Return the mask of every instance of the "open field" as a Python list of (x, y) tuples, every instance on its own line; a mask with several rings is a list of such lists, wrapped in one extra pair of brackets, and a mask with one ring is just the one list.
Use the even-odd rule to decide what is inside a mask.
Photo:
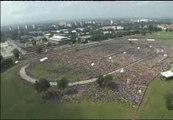
[(165, 97), (167, 92), (168, 91), (172, 89), (173, 89), (173, 80), (167, 81), (162, 81), (158, 78), (157, 78), (153, 81), (152, 81), (146, 92), (143, 102), (141, 105), (139, 110), (138, 113), (139, 118), (160, 118), (158, 119), (165, 118), (173, 118), (173, 111), (168, 111), (166, 107)]
[[(140, 50), (134, 48), (140, 45), (131, 47), (126, 45), (126, 49), (131, 48), (128, 54), (119, 53), (118, 49), (111, 47), (119, 54), (115, 54), (115, 58), (112, 52), (114, 50), (104, 49), (105, 52), (100, 53), (103, 49), (103, 47), (97, 47), (98, 52), (95, 57), (93, 53), (95, 49), (88, 49), (80, 50), (77, 52), (75, 50), (68, 54), (63, 55), (59, 53), (53, 56), (50, 56), (52, 61), (51, 65), (48, 60), (44, 63), (38, 64), (38, 61), (32, 66), (33, 70), (30, 69), (35, 77), (39, 78), (39, 74), (43, 77), (49, 77), (46, 73), (52, 69), (63, 68), (64, 60), (65, 63), (70, 62), (69, 68), (74, 65), (71, 69), (77, 67), (79, 71), (89, 65), (94, 61), (96, 64), (94, 67), (98, 68), (90, 72), (90, 70), (83, 73), (88, 73), (78, 77), (87, 78), (92, 78), (96, 76), (101, 73), (107, 73), (112, 71), (120, 67), (124, 67), (125, 72), (123, 75), (119, 72), (113, 74), (114, 78), (117, 78), (118, 82), (122, 83), (120, 87), (121, 92), (120, 97), (129, 101), (130, 102), (122, 102), (118, 99), (112, 99), (108, 102), (102, 101), (94, 102), (83, 97), (82, 101), (78, 103), (61, 103), (49, 101), (45, 102), (41, 100), (39, 95), (30, 84), (25, 81), (20, 79), (18, 74), (21, 67), (22, 63), (10, 69), (1, 75), (1, 118), (17, 118), (15, 119), (24, 118), (64, 118), (121, 118), (169, 118), (173, 117), (173, 112), (166, 109), (165, 100), (164, 98), (167, 91), (173, 88), (172, 80), (168, 81), (162, 81), (157, 77), (152, 82), (151, 80), (161, 71), (166, 70), (170, 64), (171, 59), (165, 59), (165, 58), (162, 52), (155, 54), (154, 48), (148, 48), (144, 45), (142, 45)], [(100, 94), (108, 92), (106, 90), (100, 91), (96, 86), (92, 87), (88, 84), (89, 88), (88, 91), (92, 91), (84, 95), (90, 94), (95, 99), (95, 89), (97, 94)], [(138, 95), (138, 90), (141, 89), (143, 94), (149, 83), (149, 87), (147, 90), (143, 100), (138, 111), (137, 110), (137, 106), (134, 106), (135, 102), (140, 103), (141, 95)], [(119, 95), (115, 90), (106, 97), (111, 97), (116, 94), (115, 98)], [(160, 49), (164, 49), (167, 54), (168, 50), (160, 44), (155, 46)], [(69, 78), (74, 78), (73, 73), (68, 73), (68, 72), (63, 74), (65, 75), (67, 74)], [(127, 77), (131, 84), (127, 85), (123, 84), (127, 82)], [(112, 59), (112, 63), (108, 58), (111, 53)], [(87, 86), (83, 85), (81, 89), (87, 89)], [(73, 59), (67, 59), (70, 61), (65, 61), (67, 56)], [(91, 72), (96, 72), (96, 75), (92, 75)], [(100, 61), (100, 64), (97, 65), (96, 61)], [(128, 65), (135, 62), (129, 66), (125, 67), (123, 65)], [(63, 58), (62, 62), (54, 62), (59, 61)], [(75, 55), (71, 53), (77, 53), (79, 53)], [(102, 71), (97, 72), (98, 69)], [(133, 97), (134, 93), (136, 97)], [(144, 88), (141, 86), (145, 86)]]
[[(173, 111), (171, 111), (167, 110), (166, 106), (165, 97), (168, 91), (172, 90), (173, 88), (173, 80), (165, 81), (161, 81), (158, 76), (156, 79), (152, 81), (147, 90), (145, 96), (137, 114), (136, 118), (154, 118), (152, 119), (159, 118), (157, 119), (166, 118), (173, 118)], [(173, 70), (173, 67), (171, 67), (170, 70)], [(158, 109), (155, 109), (156, 108)]]
[(158, 32), (152, 33), (153, 34), (147, 33), (145, 36), (141, 35), (135, 35), (131, 37), (134, 37), (140, 39), (156, 39), (156, 41), (162, 42), (164, 44), (168, 45), (173, 46), (173, 32), (168, 32), (160, 31), (162, 32)]

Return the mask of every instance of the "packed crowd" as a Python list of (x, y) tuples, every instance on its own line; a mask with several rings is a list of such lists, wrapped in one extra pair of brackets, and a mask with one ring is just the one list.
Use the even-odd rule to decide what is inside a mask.
[[(171, 62), (173, 62), (169, 56), (165, 56), (165, 54), (168, 54), (168, 51), (164, 51), (164, 48), (159, 48), (159, 52), (157, 54), (153, 47), (146, 45), (140, 44), (136, 46), (127, 46), (125, 51), (124, 43), (123, 45), (115, 44), (106, 44), (105, 46), (101, 45), (88, 49), (81, 50), (77, 51), (72, 51), (67, 53), (61, 52), (55, 56), (51, 56), (48, 60), (43, 63), (47, 64), (55, 62), (61, 62), (62, 64), (55, 69), (54, 72), (58, 72), (60, 74), (69, 71), (74, 71), (77, 73), (85, 74), (87, 75), (86, 79), (95, 78), (101, 75), (117, 70), (122, 67), (124, 67), (123, 70), (115, 72), (113, 75), (114, 79), (118, 85), (118, 89), (100, 88), (97, 83), (93, 83), (82, 85), (73, 86), (69, 88), (68, 87), (69, 91), (75, 91), (71, 93), (67, 91), (65, 95), (63, 95), (59, 102), (81, 102), (81, 99), (90, 99), (95, 102), (102, 101), (106, 102), (114, 100), (119, 100), (123, 102), (129, 102), (135, 105), (139, 105), (141, 101), (146, 88), (150, 81), (156, 77), (159, 73), (161, 71), (168, 69)], [(144, 59), (143, 60), (132, 65), (127, 67), (126, 66), (140, 59)], [(38, 62), (31, 65), (29, 68), (30, 70), (34, 64), (43, 64)]]

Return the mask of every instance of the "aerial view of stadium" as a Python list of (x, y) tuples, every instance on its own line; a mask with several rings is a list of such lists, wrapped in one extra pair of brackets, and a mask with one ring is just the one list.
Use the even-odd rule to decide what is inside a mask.
[[(173, 17), (170, 11), (173, 6), (173, 2), (153, 2), (145, 1), (141, 2), (133, 1), (124, 3), (119, 1), (115, 2), (111, 1), (107, 2), (106, 1), (98, 2), (81, 1), (75, 2), (71, 1), (37, 2), (25, 2), (5, 1), (0, 3), (2, 3), (1, 36), (1, 119), (169, 119), (173, 118)], [(12, 15), (13, 9), (21, 14), (28, 13), (28, 8), (32, 8), (39, 12), (41, 8), (37, 7), (43, 5), (46, 9), (51, 7), (65, 9), (65, 15), (72, 14), (80, 17), (80, 12), (73, 13), (74, 7), (78, 10), (83, 10), (78, 5), (84, 5), (95, 6), (104, 13), (108, 13), (97, 6), (110, 7), (112, 11), (116, 10), (111, 4), (122, 6), (128, 4), (133, 8), (133, 2), (137, 7), (149, 5), (158, 9), (166, 6), (168, 10), (153, 17), (147, 14), (147, 9), (145, 13), (147, 17), (141, 16), (137, 11), (131, 18), (123, 16), (119, 18), (115, 18), (113, 13), (103, 19), (98, 17), (89, 18), (71, 19), (67, 17), (59, 19), (52, 18), (44, 21), (34, 19), (30, 21), (25, 20), (27, 15), (23, 18), (26, 22), (16, 22), (20, 19)], [(3, 15), (5, 10), (14, 18), (13, 25), (11, 20), (6, 21), (8, 15)], [(170, 14), (169, 18), (164, 16), (166, 12)], [(24, 6), (23, 10), (16, 7), (18, 6)], [(48, 13), (54, 10), (47, 10)], [(42, 17), (40, 12), (40, 16), (38, 19)], [(163, 5), (158, 7), (161, 3)]]

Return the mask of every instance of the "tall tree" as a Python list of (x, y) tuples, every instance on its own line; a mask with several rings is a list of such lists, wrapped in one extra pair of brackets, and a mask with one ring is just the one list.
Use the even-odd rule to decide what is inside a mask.
[(3, 57), (0, 53), (0, 61), (3, 61)]
[(102, 75), (98, 77), (97, 82), (98, 83), (100, 87), (102, 87), (104, 80), (104, 79), (103, 75)]
[(20, 55), (20, 51), (16, 48), (13, 50), (13, 54), (16, 60), (17, 59), (18, 60)]
[(49, 81), (45, 79), (40, 79), (40, 80), (35, 82), (34, 87), (38, 93), (39, 92), (46, 91), (50, 86)]
[(58, 81), (58, 88), (62, 89), (63, 90), (67, 87), (69, 82), (66, 78), (62, 78), (62, 79)]
[(42, 46), (36, 46), (36, 53), (41, 53), (42, 51)]
[(33, 40), (31, 41), (33, 46), (36, 46), (36, 40), (35, 39), (31, 39)]
[(42, 38), (43, 43), (44, 42), (47, 42), (48, 41), (46, 37)]

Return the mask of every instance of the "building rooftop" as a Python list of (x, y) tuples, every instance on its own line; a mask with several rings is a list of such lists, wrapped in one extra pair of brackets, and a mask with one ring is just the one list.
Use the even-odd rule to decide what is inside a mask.
[(49, 39), (56, 41), (61, 41), (63, 39), (67, 39), (67, 37), (58, 35), (55, 35)]

